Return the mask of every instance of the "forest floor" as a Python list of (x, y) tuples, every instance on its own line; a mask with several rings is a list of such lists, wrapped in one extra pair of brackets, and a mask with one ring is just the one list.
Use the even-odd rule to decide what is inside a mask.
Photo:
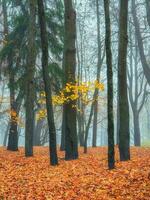
[(4, 148), (0, 148), (0, 200), (4, 199), (11, 200), (150, 200), (150, 148), (131, 148), (131, 161), (127, 162), (118, 162), (118, 152), (116, 152), (116, 168), (110, 172), (107, 168), (107, 150), (105, 147), (101, 148), (89, 148), (88, 154), (83, 154), (83, 149), (80, 149), (80, 157), (78, 160), (70, 161), (63, 161), (64, 156), (62, 152), (58, 152), (59, 158), (59, 164), (56, 168), (49, 165), (48, 151), (48, 147), (37, 147), (34, 149), (35, 155), (31, 158), (25, 158), (23, 148), (19, 148), (19, 152), (7, 152)]

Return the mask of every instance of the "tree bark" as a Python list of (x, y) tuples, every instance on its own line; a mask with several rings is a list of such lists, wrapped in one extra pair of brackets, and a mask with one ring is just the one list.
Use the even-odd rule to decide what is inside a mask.
[(38, 0), (38, 11), (40, 30), (41, 38), (42, 56), (42, 62), (43, 78), (45, 87), (46, 101), (47, 113), (47, 117), (49, 129), (49, 137), (50, 163), (54, 166), (58, 164), (57, 150), (56, 139), (56, 132), (54, 120), (54, 116), (52, 102), (51, 85), (49, 76), (48, 65), (48, 39), (46, 27), (46, 20), (44, 8), (44, 4), (43, 0)]
[[(12, 54), (9, 54), (8, 57), (8, 61), (7, 59), (8, 64), (9, 80), (10, 98), (10, 117), (9, 128), (8, 143), (7, 150), (16, 151), (18, 150), (18, 131), (17, 129), (18, 127), (16, 119), (17, 119), (17, 115), (15, 103), (15, 91), (14, 87), (15, 83), (14, 76), (13, 65)], [(8, 27), (8, 21), (7, 10), (6, 1), (3, 0), (2, 3), (3, 14), (4, 28), (5, 40), (8, 41), (9, 28)], [(5, 141), (7, 140), (7, 136), (5, 139), (6, 139)]]
[(136, 11), (136, 7), (135, 0), (132, 0), (132, 11), (134, 23), (135, 27), (136, 35), (138, 43), (139, 51), (141, 59), (143, 69), (145, 77), (149, 85), (150, 85), (150, 67), (146, 59), (145, 52), (144, 54), (144, 49), (142, 40), (142, 36), (140, 30), (140, 26), (138, 20)]
[(113, 76), (112, 61), (111, 42), (111, 29), (110, 18), (110, 14), (109, 10), (110, 2), (109, 0), (104, 0), (105, 19), (106, 35), (105, 37), (106, 53), (107, 71), (107, 107), (108, 125), (108, 165), (109, 169), (113, 169), (115, 167), (114, 148), (114, 125), (113, 106)]
[(150, 25), (150, 0), (144, 0), (146, 1), (146, 6), (147, 16), (147, 20), (149, 27)]
[[(70, 83), (75, 84), (75, 80), (76, 60), (76, 50), (75, 46), (76, 34), (76, 13), (74, 9), (73, 10), (73, 5), (72, 0), (64, 0), (65, 10), (65, 17), (64, 15), (65, 23), (65, 51), (64, 55), (65, 75), (65, 83)], [(64, 106), (65, 118), (65, 158), (66, 160), (77, 159), (78, 157), (78, 143), (77, 134), (76, 117), (77, 115), (76, 110), (77, 109), (73, 107), (76, 106), (76, 101), (69, 101), (71, 102), (65, 104)]]
[[(100, 79), (101, 63), (101, 43), (100, 28), (100, 17), (99, 4), (99, 0), (96, 0), (96, 7), (97, 23), (97, 35), (98, 51), (98, 55), (97, 70), (97, 75), (96, 79), (99, 83)], [(92, 146), (94, 147), (98, 146), (96, 145), (97, 139), (97, 127), (98, 111), (98, 99), (99, 93), (98, 89), (96, 89), (94, 102), (94, 109), (93, 124), (93, 135)]]
[(36, 33), (36, 1), (34, 0), (30, 0), (28, 1), (29, 5), (29, 18), (28, 37), (28, 51), (27, 66), (26, 77), (27, 75), (26, 90), (26, 113), (25, 132), (25, 155), (26, 157), (33, 156), (33, 144), (34, 124), (35, 120), (34, 113), (34, 107), (35, 93), (34, 76), (35, 72), (36, 52), (36, 45), (35, 41)]
[(60, 150), (63, 151), (65, 150), (65, 109), (63, 104), (63, 111), (62, 122), (62, 126), (61, 137), (61, 141)]
[(133, 114), (134, 120), (134, 145), (137, 146), (141, 146), (141, 142), (140, 127), (139, 120), (139, 116), (138, 112), (136, 112)]
[(119, 105), (119, 113), (120, 119), (119, 126), (120, 124), (119, 131), (119, 145), (120, 159), (121, 161), (125, 161), (130, 159), (130, 146), (129, 117), (129, 108), (127, 90), (127, 50), (128, 38), (127, 33), (128, 25), (128, 0), (120, 0), (120, 10), (119, 29), (119, 44), (118, 63), (118, 81)]
[(41, 133), (43, 124), (43, 120), (42, 119), (38, 121), (37, 122), (34, 132), (34, 142), (33, 140), (34, 146), (41, 146)]

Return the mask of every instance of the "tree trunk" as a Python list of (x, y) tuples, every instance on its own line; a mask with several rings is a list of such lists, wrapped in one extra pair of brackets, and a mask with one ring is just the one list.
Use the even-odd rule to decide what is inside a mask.
[[(18, 150), (18, 126), (17, 122), (18, 114), (16, 110), (15, 94), (14, 85), (15, 84), (14, 77), (14, 73), (12, 69), (12, 62), (11, 64), (9, 60), (9, 75), (10, 91), (10, 128), (9, 132), (8, 143), (7, 150), (16, 151)], [(11, 58), (10, 59), (11, 61)]]
[[(116, 144), (119, 145), (119, 131), (120, 123), (119, 125), (120, 121), (119, 110), (119, 100), (118, 91), (117, 93), (117, 120), (116, 124), (117, 122), (116, 128), (117, 126), (116, 131)], [(118, 85), (118, 87), (119, 87), (119, 86)]]
[(143, 45), (142, 38), (140, 30), (140, 28), (138, 20), (136, 11), (136, 7), (135, 0), (132, 0), (132, 11), (134, 23), (135, 27), (136, 35), (138, 43), (139, 51), (141, 59), (141, 61), (145, 77), (146, 78), (149, 85), (150, 85), (150, 68), (147, 61), (144, 53), (144, 49)]
[(27, 74), (27, 79), (26, 86), (27, 84), (26, 93), (26, 113), (25, 132), (25, 155), (26, 157), (33, 156), (33, 143), (34, 125), (35, 118), (34, 115), (34, 105), (35, 95), (34, 78), (35, 70), (36, 52), (36, 46), (35, 42), (36, 32), (36, 5), (35, 0), (29, 0), (29, 18), (28, 37), (28, 48), (27, 69), (26, 76)]
[(78, 112), (77, 116), (78, 122), (78, 139), (81, 147), (85, 146), (84, 145), (84, 107), (83, 103), (81, 99), (79, 99), (78, 102), (78, 107), (81, 112)]
[(43, 124), (43, 120), (39, 120), (39, 122), (38, 120), (34, 131), (34, 142), (33, 140), (34, 146), (41, 146), (41, 133)]
[(45, 87), (46, 101), (47, 113), (47, 117), (49, 129), (49, 135), (50, 161), (51, 165), (55, 166), (56, 165), (58, 164), (57, 150), (56, 137), (56, 132), (54, 120), (54, 116), (52, 102), (51, 85), (49, 76), (48, 65), (48, 39), (46, 27), (46, 19), (45, 15), (44, 6), (43, 0), (38, 0), (38, 12), (40, 28), (41, 39), (42, 53), (42, 62), (43, 78)]
[(93, 134), (92, 143), (92, 147), (96, 147), (97, 145), (97, 125), (98, 111), (98, 100), (96, 100), (94, 104), (94, 109), (93, 124)]
[[(14, 89), (10, 89), (11, 105), (11, 119), (9, 123), (10, 130), (9, 131), (8, 144), (7, 149), (13, 151), (17, 151), (18, 149), (18, 142), (19, 138), (18, 129), (18, 121), (19, 113), (22, 102), (23, 97), (22, 95), (22, 91), (20, 90), (18, 95), (16, 99), (15, 100)], [(10, 81), (11, 84), (12, 82), (12, 87), (15, 83), (14, 78), (13, 76), (13, 81)], [(11, 75), (10, 76), (11, 78)], [(7, 138), (6, 139), (7, 141)]]
[[(8, 143), (7, 150), (16, 151), (18, 150), (18, 134), (17, 127), (18, 127), (16, 119), (17, 119), (17, 114), (15, 104), (15, 94), (14, 83), (15, 85), (14, 77), (13, 64), (12, 55), (8, 55), (8, 65), (9, 79), (10, 97), (10, 127), (8, 139)], [(5, 39), (7, 42), (8, 38), (8, 33), (9, 35), (8, 26), (8, 19), (7, 12), (6, 1), (3, 0), (2, 5), (3, 11), (4, 27), (4, 31)]]
[(65, 111), (64, 113), (65, 109), (63, 104), (63, 111), (62, 122), (62, 126), (61, 137), (61, 141), (60, 150), (63, 151), (65, 150)]
[(139, 115), (136, 111), (133, 115), (134, 119), (134, 145), (137, 146), (141, 146), (141, 139), (140, 128), (139, 119)]
[(9, 122), (7, 128), (8, 129), (6, 129), (3, 142), (3, 146), (5, 146), (6, 148), (7, 143), (7, 139), (9, 134), (10, 124)]
[[(65, 17), (64, 15), (65, 23), (65, 51), (64, 56), (65, 76), (65, 83), (70, 83), (75, 84), (75, 79), (76, 59), (76, 50), (75, 46), (76, 34), (76, 14), (74, 8), (73, 10), (72, 0), (64, 0), (65, 10)], [(65, 158), (66, 160), (77, 159), (78, 157), (78, 142), (77, 135), (76, 116), (76, 108), (73, 107), (76, 106), (76, 101), (69, 101), (71, 102), (65, 104), (64, 106), (65, 118)]]
[(129, 108), (127, 90), (127, 45), (128, 41), (127, 30), (128, 24), (127, 20), (128, 18), (128, 0), (120, 0), (120, 11), (119, 30), (119, 44), (118, 63), (118, 80), (119, 104), (119, 112), (120, 120), (119, 125), (120, 123), (119, 134), (119, 145), (120, 159), (121, 161), (125, 161), (130, 159), (130, 146), (129, 117)]
[[(100, 28), (100, 17), (99, 4), (99, 0), (96, 0), (96, 7), (97, 23), (97, 35), (98, 51), (98, 55), (97, 70), (97, 77), (96, 79), (99, 83), (100, 79), (101, 63), (101, 43)], [(97, 126), (98, 110), (98, 99), (99, 93), (98, 89), (96, 89), (94, 102), (94, 109), (93, 124), (93, 135), (92, 146), (94, 147), (98, 146), (96, 145), (97, 137)]]
[(108, 165), (109, 169), (113, 169), (115, 164), (114, 153), (114, 125), (113, 108), (113, 77), (112, 60), (111, 43), (111, 32), (110, 15), (109, 9), (110, 1), (108, 0), (104, 0), (105, 18), (106, 34), (105, 38), (106, 52), (107, 72), (107, 102), (108, 100), (107, 106), (108, 124)]
[(147, 16), (147, 20), (149, 27), (150, 25), (150, 0), (144, 0), (146, 1), (146, 6)]

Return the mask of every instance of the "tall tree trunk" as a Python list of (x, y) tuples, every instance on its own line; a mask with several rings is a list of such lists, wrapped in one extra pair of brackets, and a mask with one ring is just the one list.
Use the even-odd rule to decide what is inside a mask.
[(63, 104), (63, 110), (62, 123), (61, 137), (61, 141), (60, 150), (63, 151), (65, 150), (65, 109)]
[(12, 61), (10, 64), (11, 59), (10, 57), (9, 64), (9, 75), (10, 91), (10, 106), (11, 104), (10, 109), (11, 107), (10, 112), (10, 128), (9, 132), (8, 143), (7, 150), (16, 151), (18, 150), (18, 126), (17, 122), (18, 114), (16, 111), (17, 107), (16, 109), (15, 94), (14, 83), (15, 85), (14, 77), (14, 73), (12, 69), (12, 64), (13, 66)]
[(28, 53), (27, 70), (26, 74), (27, 76), (26, 100), (26, 113), (25, 132), (25, 155), (26, 157), (31, 156), (33, 156), (33, 143), (34, 125), (35, 118), (34, 115), (34, 109), (35, 91), (34, 78), (35, 70), (36, 52), (36, 45), (35, 41), (36, 33), (36, 1), (34, 0), (29, 0), (29, 18), (28, 37)]
[(43, 120), (39, 120), (39, 122), (38, 120), (35, 128), (34, 131), (34, 136), (33, 145), (36, 146), (41, 146), (41, 133), (43, 124)]
[[(84, 153), (87, 153), (88, 139), (88, 134), (91, 122), (93, 114), (94, 108), (94, 104), (92, 103), (89, 117), (85, 130), (85, 134), (84, 147)], [(92, 96), (95, 96), (95, 92), (94, 95)]]
[(145, 77), (146, 78), (149, 85), (150, 85), (150, 68), (146, 59), (146, 57), (144, 53), (144, 49), (143, 45), (142, 36), (140, 30), (140, 26), (138, 20), (136, 11), (136, 7), (135, 0), (132, 0), (132, 11), (134, 23), (135, 27), (136, 35), (138, 43), (139, 51), (141, 59), (141, 61)]
[[(23, 98), (23, 94), (21, 90), (20, 90), (18, 95), (16, 99), (15, 100), (14, 90), (14, 88), (12, 93), (12, 89), (10, 89), (11, 103), (11, 119), (9, 123), (9, 127), (10, 127), (9, 131), (8, 144), (7, 149), (13, 151), (17, 151), (18, 149), (18, 142), (19, 138), (18, 129), (18, 120), (20, 109), (22, 102)], [(15, 84), (14, 79), (13, 82), (11, 80), (10, 83)], [(7, 136), (5, 139), (7, 140)]]
[[(132, 109), (133, 115), (134, 134), (134, 142), (135, 146), (140, 146), (141, 144), (140, 126), (139, 121), (139, 116), (142, 108), (143, 108), (146, 97), (146, 93), (145, 95), (147, 83), (144, 85), (144, 89), (143, 86), (144, 78), (144, 74), (139, 71), (138, 65), (139, 53), (137, 44), (137, 40), (135, 37), (135, 55), (133, 56), (133, 46), (132, 42), (130, 44), (130, 59), (129, 57), (130, 65), (130, 72), (128, 69), (128, 79), (129, 84), (128, 89), (130, 104)], [(130, 41), (131, 41), (133, 41), (131, 35), (132, 37), (132, 31), (130, 27)], [(134, 66), (133, 63), (133, 57), (134, 57)], [(140, 102), (139, 100), (140, 98)]]
[[(74, 9), (73, 10), (73, 5), (72, 0), (64, 0), (65, 10), (65, 17), (64, 15), (65, 23), (65, 52), (64, 56), (65, 72), (65, 83), (71, 83), (75, 84), (75, 79), (76, 59), (76, 50), (75, 46), (76, 34), (76, 13)], [(65, 158), (66, 160), (77, 159), (78, 157), (78, 142), (77, 135), (76, 114), (76, 108), (73, 107), (76, 106), (76, 101), (69, 101), (71, 102), (65, 104), (64, 106), (65, 118)]]
[(144, 0), (146, 1), (146, 6), (147, 16), (147, 20), (149, 27), (150, 25), (150, 0)]
[(107, 99), (108, 103), (107, 104), (108, 125), (108, 163), (109, 169), (113, 169), (115, 164), (114, 153), (114, 125), (113, 108), (113, 77), (112, 60), (111, 43), (111, 32), (110, 15), (109, 9), (110, 1), (108, 0), (104, 0), (105, 19), (106, 33), (105, 39), (106, 51), (107, 72), (107, 86), (108, 90)]
[(119, 29), (119, 44), (118, 63), (118, 83), (119, 89), (118, 87), (119, 97), (119, 109), (120, 123), (119, 121), (120, 126), (119, 131), (119, 145), (120, 159), (121, 161), (125, 161), (130, 159), (130, 143), (129, 114), (129, 108), (127, 90), (127, 50), (128, 38), (127, 34), (128, 20), (128, 0), (120, 0), (120, 10)]
[(134, 145), (137, 146), (141, 146), (141, 140), (140, 127), (139, 120), (139, 116), (138, 112), (134, 112), (136, 113), (133, 113), (134, 123)]
[[(101, 63), (101, 44), (100, 29), (100, 17), (99, 4), (99, 0), (96, 0), (96, 7), (97, 23), (97, 35), (98, 51), (98, 55), (97, 70), (97, 77), (96, 79), (99, 83), (100, 79)], [(94, 109), (93, 124), (93, 135), (92, 146), (95, 147), (96, 147), (97, 137), (97, 126), (98, 110), (98, 96), (99, 92), (97, 88), (96, 91), (94, 102)]]
[[(120, 123), (119, 125), (120, 121), (119, 110), (119, 96), (117, 91), (117, 120), (116, 124), (117, 122), (116, 127), (116, 144), (119, 145), (119, 131)], [(118, 85), (118, 87), (119, 87), (119, 86)]]
[[(8, 144), (7, 149), (13, 151), (17, 151), (18, 149), (18, 132), (17, 127), (18, 129), (17, 120), (17, 115), (15, 103), (15, 91), (14, 86), (15, 82), (14, 77), (13, 65), (12, 54), (10, 55), (8, 55), (8, 66), (9, 78), (10, 96), (10, 126), (8, 140)], [(8, 28), (8, 21), (7, 10), (6, 1), (4, 0), (2, 2), (3, 13), (4, 25), (4, 29), (5, 39), (7, 42), (8, 38), (9, 31)]]
[(80, 146), (83, 147), (84, 145), (84, 107), (83, 103), (81, 99), (79, 99), (78, 102), (78, 107), (80, 111), (80, 113), (79, 111), (77, 115), (78, 123), (78, 139), (80, 143)]
[(8, 123), (7, 128), (5, 132), (3, 143), (3, 147), (4, 145), (6, 148), (7, 143), (7, 139), (9, 134), (10, 127), (10, 123)]
[(42, 53), (42, 62), (43, 78), (45, 87), (46, 101), (47, 113), (47, 117), (49, 129), (49, 139), (50, 157), (50, 164), (54, 166), (58, 164), (57, 150), (56, 139), (56, 131), (55, 127), (53, 110), (52, 101), (51, 86), (48, 68), (48, 39), (46, 27), (46, 20), (44, 8), (44, 4), (43, 0), (38, 0), (38, 12), (40, 28), (41, 39)]

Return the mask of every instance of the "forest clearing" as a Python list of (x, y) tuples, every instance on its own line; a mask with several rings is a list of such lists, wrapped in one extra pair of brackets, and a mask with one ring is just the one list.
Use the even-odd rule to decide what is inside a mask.
[(119, 157), (116, 151), (116, 168), (110, 172), (107, 168), (107, 150), (105, 147), (93, 148), (89, 148), (88, 154), (83, 154), (83, 149), (80, 147), (80, 159), (68, 162), (63, 160), (64, 156), (63, 153), (59, 151), (58, 155), (59, 159), (59, 165), (55, 167), (49, 165), (48, 152), (48, 147), (35, 147), (35, 156), (30, 158), (25, 158), (23, 155), (24, 148), (20, 148), (19, 152), (13, 153), (8, 152), (4, 148), (0, 148), (0, 199), (17, 200), (31, 199), (42, 200), (109, 200), (149, 200), (150, 198), (149, 194), (150, 190), (150, 148), (141, 148), (131, 147), (131, 155), (132, 161), (122, 162), (124, 163), (118, 161)]

